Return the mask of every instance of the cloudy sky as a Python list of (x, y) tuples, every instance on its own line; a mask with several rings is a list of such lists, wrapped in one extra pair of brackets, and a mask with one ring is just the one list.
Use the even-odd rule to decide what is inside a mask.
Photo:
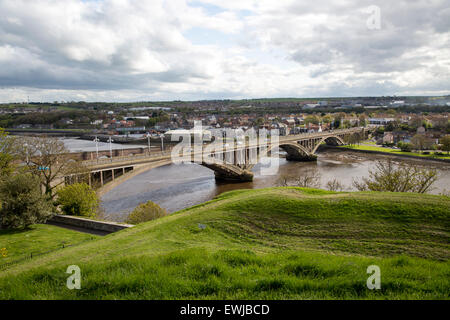
[(0, 102), (26, 101), (28, 96), (31, 101), (122, 101), (224, 99), (233, 98), (398, 95), (438, 95), (450, 93), (450, 0), (371, 1), (325, 0), (165, 0), (0, 0)]

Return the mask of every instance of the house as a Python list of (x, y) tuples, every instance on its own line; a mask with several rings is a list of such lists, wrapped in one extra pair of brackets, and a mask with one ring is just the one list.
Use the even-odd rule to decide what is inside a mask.
[(389, 123), (389, 122), (393, 122), (396, 120), (393, 118), (369, 118), (369, 124), (376, 125), (385, 125)]
[(383, 140), (383, 144), (386, 144), (384, 143), (390, 144), (394, 143), (394, 136), (392, 132), (384, 132)]
[(313, 109), (319, 106), (318, 104), (305, 104), (303, 107), (303, 109)]
[(90, 123), (93, 125), (99, 125), (103, 124), (103, 120), (101, 119), (97, 119), (99, 120), (95, 120)]
[(425, 127), (421, 126), (422, 127), (418, 127), (417, 130), (417, 134), (424, 134), (426, 131)]
[(282, 122), (288, 126), (292, 127), (295, 126), (295, 122), (296, 123), (294, 118), (287, 118)]

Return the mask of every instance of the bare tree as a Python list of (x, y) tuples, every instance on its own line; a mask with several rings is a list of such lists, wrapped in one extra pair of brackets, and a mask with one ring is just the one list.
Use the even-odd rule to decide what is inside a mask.
[(375, 170), (369, 170), (369, 178), (364, 178), (359, 182), (354, 180), (353, 184), (358, 190), (363, 191), (367, 190), (376, 191), (401, 192), (410, 192), (425, 193), (431, 190), (432, 184), (438, 179), (437, 170), (433, 168), (428, 169), (419, 166), (409, 165), (396, 165), (392, 159), (389, 159), (384, 161), (378, 161), (376, 164)]
[(423, 150), (427, 149), (431, 147), (433, 143), (431, 139), (427, 138), (425, 135), (421, 134), (415, 134), (411, 139), (411, 143), (413, 146), (415, 150)]
[(55, 138), (43, 137), (26, 137), (21, 142), (17, 149), (21, 159), (24, 161), (31, 173), (40, 177), (45, 194), (50, 197), (54, 196), (54, 190), (65, 182), (65, 178), (69, 176), (82, 176), (86, 173), (86, 169), (77, 161), (71, 159), (69, 152), (65, 147), (63, 142)]
[(327, 190), (334, 191), (341, 191), (345, 189), (343, 184), (342, 184), (335, 178), (333, 179), (328, 181), (326, 185)]
[(294, 176), (284, 175), (280, 176), (277, 182), (277, 186), (293, 186), (309, 188), (320, 188), (320, 179), (321, 177), (317, 169), (310, 170), (304, 170), (299, 174)]
[(289, 176), (287, 175), (281, 175), (277, 180), (276, 185), (282, 187), (284, 187), (291, 186), (290, 181), (291, 180)]
[(295, 185), (299, 187), (310, 188), (320, 188), (321, 184), (320, 183), (321, 176), (317, 169), (312, 169), (314, 170), (307, 170), (303, 171), (300, 175), (295, 178)]

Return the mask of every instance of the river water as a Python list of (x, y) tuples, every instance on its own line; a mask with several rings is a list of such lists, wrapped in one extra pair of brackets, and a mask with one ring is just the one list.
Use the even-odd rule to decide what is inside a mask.
[[(280, 177), (290, 176), (294, 178), (306, 170), (310, 172), (316, 170), (320, 176), (321, 187), (325, 188), (326, 183), (335, 178), (348, 190), (356, 190), (352, 185), (353, 179), (357, 180), (368, 175), (369, 169), (375, 166), (376, 160), (385, 159), (390, 156), (358, 153), (349, 151), (328, 150), (319, 153), (317, 162), (298, 162), (288, 161), (283, 158), (279, 158), (279, 169), (275, 175), (261, 175), (261, 164), (253, 167), (254, 177), (253, 182), (237, 183), (219, 183), (215, 181), (213, 171), (197, 164), (173, 164), (149, 170), (128, 180), (105, 194), (102, 198), (102, 205), (105, 212), (105, 219), (116, 221), (123, 221), (129, 213), (139, 204), (151, 200), (170, 212), (174, 212), (212, 199), (217, 195), (226, 191), (238, 189), (250, 189), (277, 186), (280, 182)], [(439, 178), (434, 185), (434, 189), (429, 193), (438, 194), (450, 190), (450, 164), (411, 159), (398, 158), (394, 160), (404, 163), (419, 164), (438, 168)]]

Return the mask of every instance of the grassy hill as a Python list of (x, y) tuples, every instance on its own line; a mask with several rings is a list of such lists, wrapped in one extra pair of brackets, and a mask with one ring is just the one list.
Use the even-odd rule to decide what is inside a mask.
[[(271, 188), (255, 190), (242, 190), (225, 193), (213, 200), (154, 221), (73, 247), (64, 249), (17, 265), (0, 273), (0, 299), (240, 299), (328, 299), (332, 298), (361, 299), (371, 298), (448, 299), (450, 290), (450, 199), (446, 196), (362, 192), (354, 193), (338, 193), (311, 189), (289, 188)], [(66, 268), (72, 264), (79, 265), (82, 273), (82, 290), (68, 290), (65, 286), (67, 277)], [(373, 291), (366, 289), (367, 267), (374, 264), (381, 268), (381, 290)], [(206, 226), (203, 230), (198, 224)]]
[(4, 257), (0, 257), (0, 265), (14, 261), (32, 255), (38, 255), (44, 252), (51, 251), (67, 246), (76, 245), (89, 240), (97, 238), (98, 236), (82, 233), (49, 225), (35, 225), (25, 230), (0, 230), (0, 249), (5, 248), (7, 252)]

